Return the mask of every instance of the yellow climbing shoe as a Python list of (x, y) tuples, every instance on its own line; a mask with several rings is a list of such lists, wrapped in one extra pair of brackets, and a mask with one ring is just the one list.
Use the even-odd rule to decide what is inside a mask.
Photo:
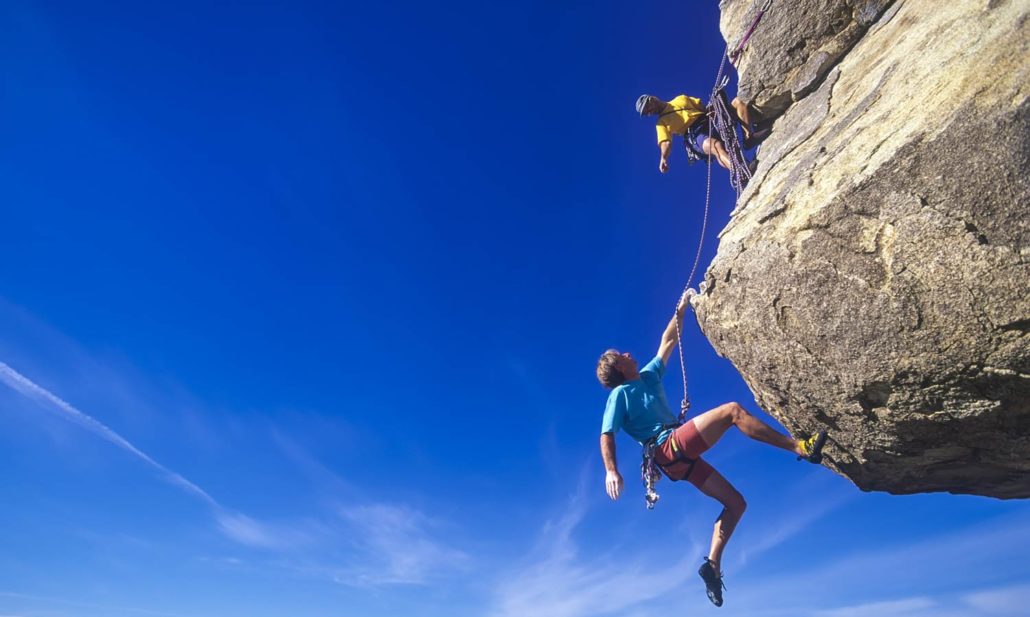
[(812, 463), (817, 464), (821, 463), (822, 459), (822, 449), (825, 443), (827, 435), (827, 431), (820, 431), (815, 435), (799, 443), (803, 454), (798, 457), (798, 461), (804, 459)]

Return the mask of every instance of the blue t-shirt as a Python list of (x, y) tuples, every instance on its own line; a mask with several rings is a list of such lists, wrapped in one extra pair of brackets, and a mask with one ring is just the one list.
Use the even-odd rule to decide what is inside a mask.
[(663, 427), (675, 424), (679, 421), (669, 407), (661, 381), (666, 367), (658, 355), (640, 370), (640, 378), (621, 385), (613, 389), (609, 396), (603, 418), (601, 433), (616, 432), (621, 429), (625, 430), (632, 438), (642, 444), (649, 439), (661, 433), (658, 443), (663, 442), (670, 431), (663, 431)]

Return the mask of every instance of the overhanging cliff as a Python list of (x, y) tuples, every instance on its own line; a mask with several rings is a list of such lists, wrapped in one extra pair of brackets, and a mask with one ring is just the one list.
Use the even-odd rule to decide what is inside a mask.
[[(706, 274), (706, 291), (694, 302), (700, 325), (718, 352), (736, 364), (761, 406), (797, 435), (829, 429), (828, 464), (863, 489), (903, 493), (946, 491), (1009, 498), (1030, 496), (1030, 205), (1027, 85), (1030, 62), (1030, 1), (990, 0), (944, 3), (928, 0), (776, 0), (764, 16), (739, 63), (741, 93), (778, 120), (760, 152), (758, 170), (721, 235), (718, 253)], [(756, 8), (752, 0), (723, 0), (722, 29), (731, 43), (746, 29)]]

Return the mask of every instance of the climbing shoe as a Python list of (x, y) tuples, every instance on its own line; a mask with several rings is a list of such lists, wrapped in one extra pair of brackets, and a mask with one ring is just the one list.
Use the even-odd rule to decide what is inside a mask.
[(822, 459), (822, 449), (825, 443), (827, 435), (826, 431), (820, 431), (815, 435), (799, 443), (803, 454), (798, 457), (798, 461), (804, 459), (812, 463), (817, 464), (821, 463)]
[(758, 167), (759, 162), (757, 158), (756, 158), (748, 162), (748, 169), (751, 176), (754, 176)]
[(717, 607), (721, 607), (723, 603), (722, 592), (725, 586), (722, 580), (722, 575), (716, 569), (709, 559), (705, 557), (704, 562), (698, 571), (706, 586), (707, 595), (711, 602)]

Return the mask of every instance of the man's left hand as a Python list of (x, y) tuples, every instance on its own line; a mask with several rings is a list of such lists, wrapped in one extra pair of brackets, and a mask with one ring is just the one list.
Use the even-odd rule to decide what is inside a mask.
[(690, 302), (690, 298), (693, 296), (694, 292), (692, 289), (688, 289), (682, 294), (677, 307), (677, 313), (682, 316)]
[(606, 474), (606, 489), (607, 493), (612, 500), (617, 500), (621, 493), (623, 486), (623, 479), (621, 475), (618, 471), (608, 471)]

